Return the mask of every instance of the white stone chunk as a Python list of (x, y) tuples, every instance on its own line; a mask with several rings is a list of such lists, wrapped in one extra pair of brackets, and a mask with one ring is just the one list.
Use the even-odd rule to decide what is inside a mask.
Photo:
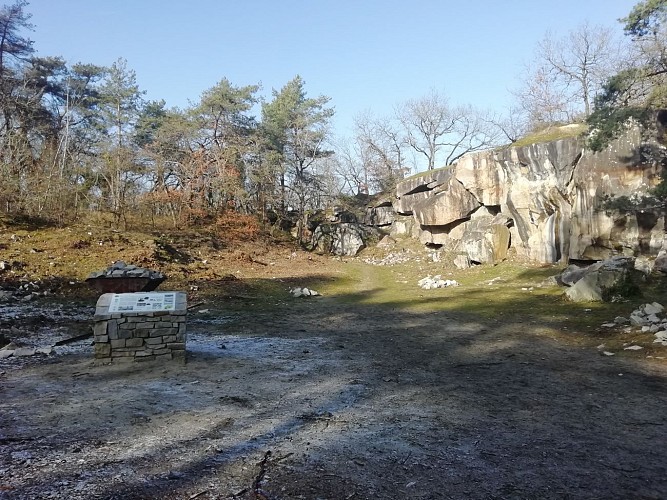
[(649, 304), (645, 304), (643, 307), (645, 314), (649, 315), (654, 314), (659, 314), (663, 312), (664, 311), (664, 307), (660, 304), (656, 302)]

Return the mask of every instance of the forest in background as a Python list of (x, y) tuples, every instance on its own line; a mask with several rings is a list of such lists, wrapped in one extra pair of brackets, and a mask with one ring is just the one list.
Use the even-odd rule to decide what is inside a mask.
[(356, 118), (355, 137), (336, 141), (330, 128), (335, 109), (329, 96), (308, 97), (305, 81), (299, 74), (265, 100), (259, 96), (260, 85), (237, 86), (224, 77), (185, 109), (167, 108), (165, 101), (145, 101), (134, 72), (121, 57), (109, 68), (90, 63), (67, 64), (61, 56), (37, 57), (29, 34), (32, 29), (28, 2), (22, 0), (0, 8), (0, 209), (5, 217), (39, 219), (63, 225), (94, 213), (104, 215), (115, 227), (127, 227), (128, 217), (179, 227), (207, 223), (234, 224), (251, 232), (262, 225), (296, 225), (299, 240), (310, 213), (375, 193), (391, 191), (395, 183), (411, 172), (418, 159), (430, 169), (450, 165), (466, 153), (514, 142), (526, 134), (555, 124), (589, 121), (591, 148), (601, 148), (633, 118), (654, 132), (655, 112), (667, 105), (667, 39), (665, 32), (666, 0), (646, 0), (638, 3), (623, 21), (626, 37), (616, 29), (584, 24), (564, 36), (547, 33), (536, 49), (534, 60), (527, 64), (525, 84), (514, 91), (516, 105), (502, 117), (467, 104), (455, 104), (439, 91), (396, 105), (394, 115), (380, 118), (364, 112)]

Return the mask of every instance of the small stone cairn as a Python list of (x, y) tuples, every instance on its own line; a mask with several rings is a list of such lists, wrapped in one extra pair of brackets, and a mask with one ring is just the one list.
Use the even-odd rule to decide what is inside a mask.
[(106, 269), (103, 271), (95, 271), (89, 274), (89, 278), (140, 278), (161, 279), (165, 277), (160, 271), (154, 271), (133, 265), (134, 264), (126, 264), (123, 260), (118, 260)]
[(165, 278), (164, 274), (158, 271), (142, 268), (131, 264), (127, 264), (123, 261), (116, 261), (108, 268), (102, 271), (96, 271), (89, 274), (88, 279), (101, 278), (146, 278), (154, 280), (163, 279)]

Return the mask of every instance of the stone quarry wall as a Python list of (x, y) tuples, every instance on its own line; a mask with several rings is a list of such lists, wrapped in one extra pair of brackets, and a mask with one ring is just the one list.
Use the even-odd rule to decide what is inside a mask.
[(186, 293), (176, 292), (175, 310), (128, 312), (108, 312), (114, 293), (103, 294), (98, 300), (94, 320), (94, 341), (95, 359), (107, 363), (160, 360), (160, 361), (175, 360), (185, 362), (186, 350), (186, 318), (187, 312)]
[(392, 234), (417, 236), (424, 244), (441, 245), (446, 249), (465, 255), (473, 262), (494, 263), (512, 253), (532, 261), (543, 263), (565, 262), (571, 259), (584, 260), (602, 260), (617, 255), (656, 255), (663, 245), (664, 221), (661, 213), (623, 214), (606, 212), (600, 206), (607, 195), (633, 195), (645, 193), (659, 182), (660, 165), (653, 163), (645, 153), (648, 148), (661, 146), (643, 144), (638, 130), (632, 130), (598, 154), (587, 150), (584, 138), (573, 138), (521, 147), (512, 147), (466, 155), (450, 168), (428, 172), (399, 183), (393, 207), (398, 216), (392, 227)]

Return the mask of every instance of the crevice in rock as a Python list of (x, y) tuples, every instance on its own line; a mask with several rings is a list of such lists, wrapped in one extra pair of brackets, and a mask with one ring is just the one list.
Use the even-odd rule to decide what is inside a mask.
[(447, 224), (439, 225), (424, 225), (420, 224), (420, 228), (423, 230), (427, 230), (432, 232), (436, 232), (440, 234), (448, 234), (456, 227), (462, 224), (471, 220), (471, 217), (466, 217), (464, 218), (455, 220)]
[[(583, 151), (580, 151), (571, 163), (571, 167), (570, 174), (569, 178), (565, 184), (565, 186), (569, 186), (572, 184), (577, 167), (583, 155)], [(559, 193), (560, 193), (564, 200), (568, 200), (568, 199), (558, 186), (557, 189)]]
[[(476, 194), (466, 187), (466, 185), (457, 178), (453, 176), (452, 181), (457, 181), (466, 192), (467, 192), (479, 203), (480, 207), (484, 205), (483, 204)], [(477, 209), (472, 212), (470, 213), (472, 213), (478, 209), (480, 208), (478, 207)]]
[(406, 196), (413, 195), (421, 193), (433, 191), (435, 189), (430, 187), (429, 188), (428, 184), (422, 184), (411, 190), (403, 194), (402, 196)]
[(569, 264), (571, 265), (575, 265), (579, 267), (587, 267), (598, 262), (597, 260), (587, 259), (569, 259)]

